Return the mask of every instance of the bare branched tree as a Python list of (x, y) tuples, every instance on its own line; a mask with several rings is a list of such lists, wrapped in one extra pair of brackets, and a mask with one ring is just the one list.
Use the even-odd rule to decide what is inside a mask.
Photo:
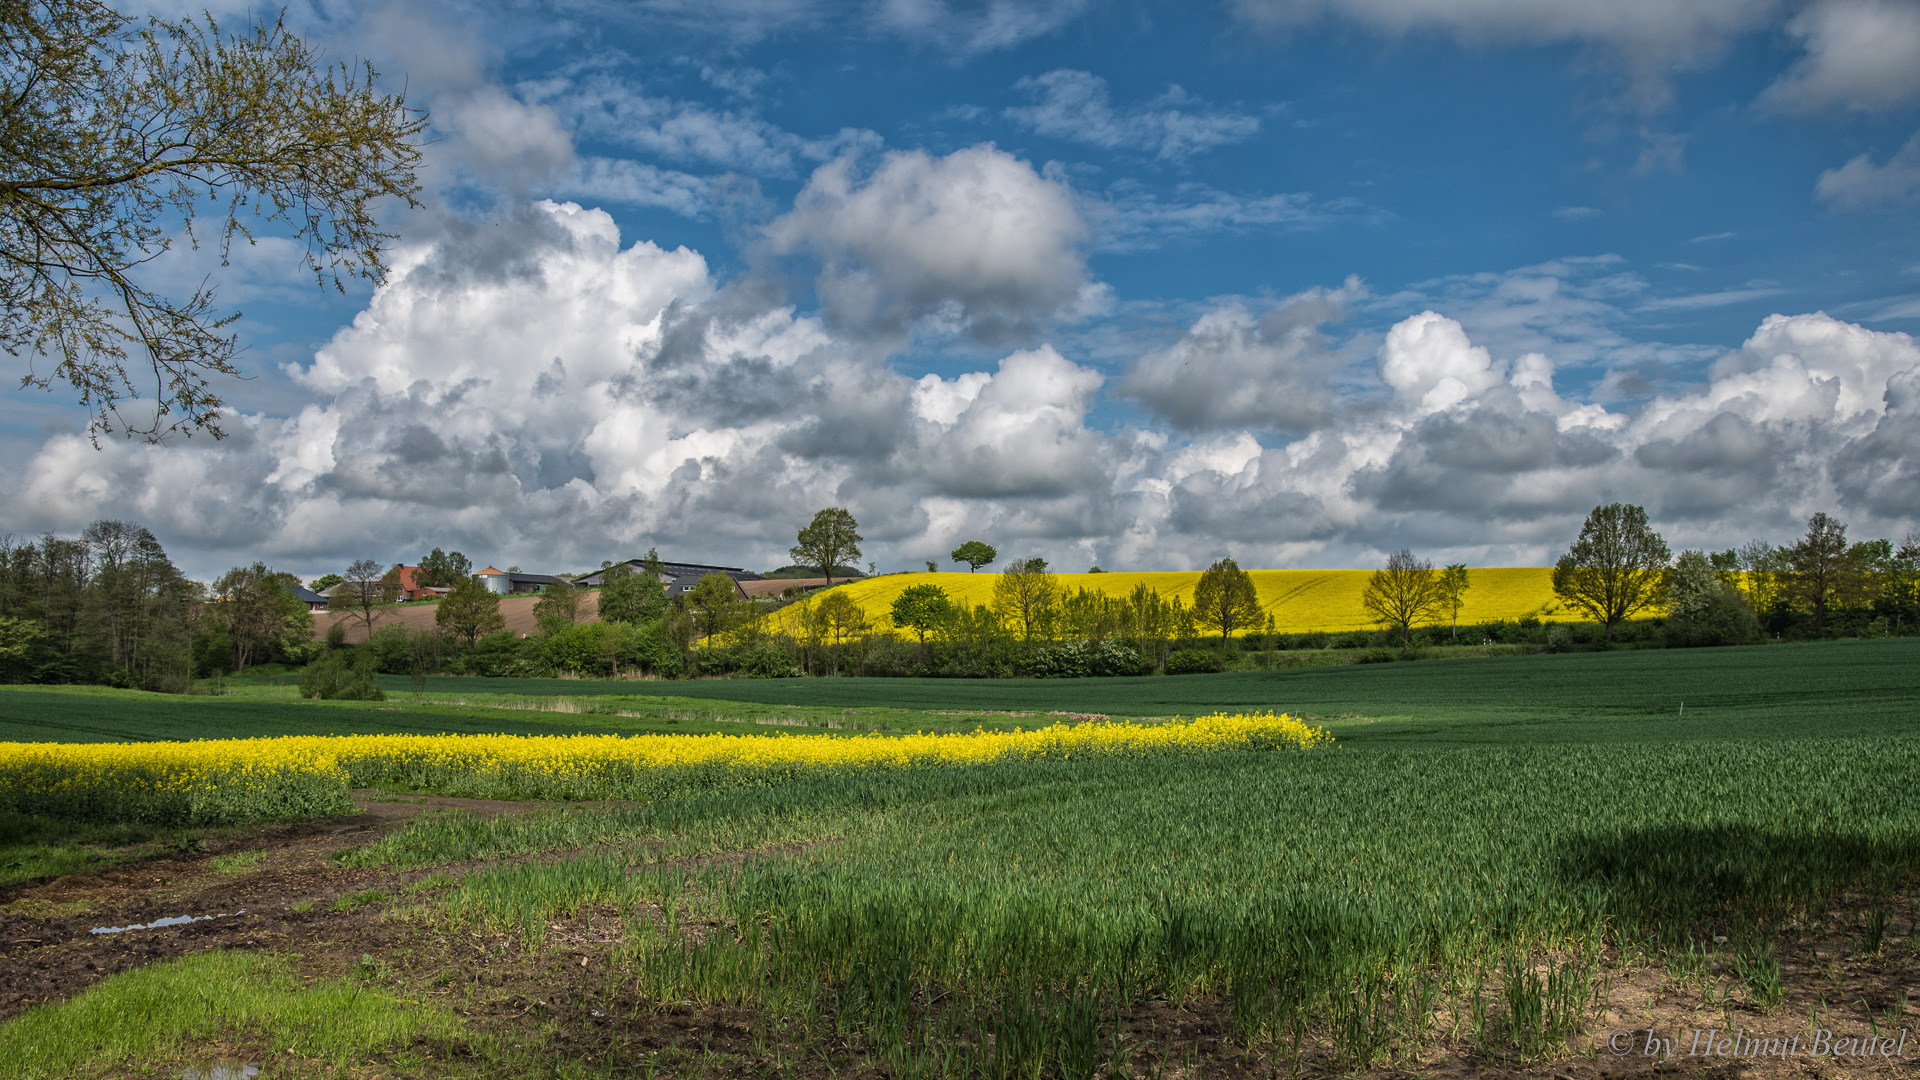
[(1430, 561), (1418, 559), (1408, 550), (1404, 549), (1390, 555), (1384, 568), (1371, 573), (1362, 598), (1363, 605), (1381, 624), (1397, 627), (1402, 635), (1403, 651), (1410, 648), (1410, 628), (1413, 623), (1435, 617), (1442, 610), (1443, 596), (1439, 579)]
[(364, 559), (355, 561), (346, 571), (342, 581), (332, 592), (334, 603), (363, 622), (370, 642), (377, 617), (393, 606), (399, 596), (395, 578), (386, 566), (376, 561)]

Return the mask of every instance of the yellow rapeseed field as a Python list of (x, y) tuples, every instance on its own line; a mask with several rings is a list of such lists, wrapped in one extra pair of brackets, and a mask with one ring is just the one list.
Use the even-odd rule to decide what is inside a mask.
[[(1264, 610), (1275, 618), (1277, 630), (1284, 633), (1343, 632), (1376, 627), (1360, 603), (1371, 570), (1250, 570)], [(1464, 624), (1537, 617), (1547, 621), (1563, 616), (1551, 587), (1551, 568), (1471, 568), (1470, 582), (1458, 620)], [(840, 586), (882, 630), (891, 627), (887, 617), (893, 600), (910, 585), (938, 584), (955, 603), (991, 604), (995, 573), (897, 573)], [(1167, 599), (1178, 598), (1190, 605), (1200, 572), (1116, 572), (1055, 575), (1065, 594), (1083, 588), (1115, 596), (1126, 596), (1143, 582)], [(792, 606), (774, 615), (775, 626), (790, 631), (797, 629)]]
[(327, 740), (288, 739), (76, 744), (50, 743), (0, 743), (0, 809), (86, 821), (117, 821), (196, 825), (353, 812), (345, 774), (333, 753), (316, 744)]
[(1288, 716), (1269, 714), (1206, 715), (1190, 721), (1159, 724), (1096, 722), (1032, 730), (844, 738), (824, 735), (456, 736), (379, 735), (125, 744), (0, 744), (0, 809), (88, 820), (128, 820), (197, 825), (352, 811), (346, 792), (358, 786), (389, 785), (473, 797), (558, 799), (651, 798), (718, 786), (779, 783), (803, 777), (882, 770), (979, 765), (1052, 758), (1181, 755), (1228, 751), (1308, 749), (1332, 744), (1331, 735)]

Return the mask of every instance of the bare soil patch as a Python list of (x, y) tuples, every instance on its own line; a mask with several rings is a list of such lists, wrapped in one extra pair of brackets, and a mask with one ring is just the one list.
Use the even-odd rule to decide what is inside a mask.
[[(403, 625), (412, 630), (433, 630), (436, 626), (438, 603), (416, 601), (376, 610), (374, 622), (375, 629), (389, 625)], [(314, 641), (324, 640), (330, 627), (341, 624), (347, 644), (364, 644), (369, 638), (366, 623), (357, 612), (342, 609), (314, 613)], [(525, 637), (539, 627), (532, 611), (540, 598), (532, 595), (502, 596), (499, 605), (505, 628)], [(588, 590), (581, 593), (578, 621), (584, 623), (598, 621), (598, 592)]]

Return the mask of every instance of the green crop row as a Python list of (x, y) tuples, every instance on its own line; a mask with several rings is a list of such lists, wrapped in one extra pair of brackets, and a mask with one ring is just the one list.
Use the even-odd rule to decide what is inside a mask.
[[(644, 806), (485, 820), (454, 817), (423, 822), (355, 855), (357, 863), (416, 865), (586, 847), (575, 855), (475, 872), (446, 897), (450, 913), (532, 933), (579, 905), (691, 904), (726, 929), (717, 933), (636, 932), (628, 961), (653, 997), (793, 1009), (798, 1002), (832, 1003), (822, 1016), (858, 1015), (862, 1031), (941, 1029), (964, 1043), (994, 1025), (1038, 1024), (1064, 1040), (1061, 1008), (1096, 999), (1102, 1016), (1152, 999), (1218, 999), (1253, 1032), (1347, 1024), (1350, 1057), (1362, 1063), (1410, 1041), (1436, 995), (1451, 995), (1509, 1046), (1539, 1048), (1572, 1030), (1587, 968), (1603, 947), (1665, 950), (1724, 936), (1755, 955), (1786, 918), (1820, 919), (1838, 897), (1884, 898), (1910, 886), (1920, 868), (1919, 737), (1900, 735), (1840, 739), (1470, 748), (1286, 756), (1228, 755), (1177, 760), (1056, 762), (803, 783), (780, 789), (716, 792)], [(763, 852), (743, 865), (688, 870), (690, 856), (741, 849)], [(1054, 1009), (1043, 1025), (1025, 1009)]]

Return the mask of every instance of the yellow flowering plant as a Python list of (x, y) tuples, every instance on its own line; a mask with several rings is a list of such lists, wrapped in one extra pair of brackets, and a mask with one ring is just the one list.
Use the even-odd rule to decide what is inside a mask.
[(75, 819), (202, 825), (351, 812), (350, 789), (389, 786), (471, 797), (569, 800), (661, 797), (720, 786), (776, 784), (809, 777), (900, 769), (986, 766), (1013, 761), (1314, 749), (1334, 742), (1328, 732), (1283, 714), (1211, 714), (1167, 723), (1094, 722), (1029, 730), (848, 738), (820, 735), (331, 736), (129, 744), (0, 744), (0, 809)]

